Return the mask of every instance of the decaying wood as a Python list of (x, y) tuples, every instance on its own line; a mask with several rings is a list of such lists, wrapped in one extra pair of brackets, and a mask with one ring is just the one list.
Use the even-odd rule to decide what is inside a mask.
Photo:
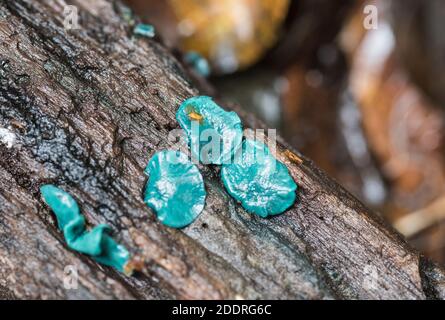
[[(278, 158), (285, 163), (300, 186), (298, 203), (284, 215), (265, 220), (247, 213), (227, 195), (218, 177), (218, 167), (201, 167), (205, 179), (208, 197), (205, 210), (196, 222), (184, 230), (173, 230), (160, 225), (143, 202), (141, 195), (145, 180), (142, 169), (155, 151), (168, 148), (172, 143), (166, 139), (169, 131), (178, 127), (174, 117), (175, 111), (181, 101), (198, 93), (182, 67), (156, 40), (132, 38), (131, 28), (123, 18), (123, 7), (118, 1), (78, 0), (67, 2), (79, 7), (81, 29), (68, 31), (63, 28), (63, 0), (2, 0), (0, 4), (0, 126), (14, 132), (17, 142), (10, 148), (0, 143), (0, 297), (7, 298), (287, 298), (402, 298), (419, 299), (444, 297), (444, 271), (412, 250), (403, 239), (305, 158), (302, 165), (285, 156), (286, 147), (280, 144)], [(90, 224), (107, 223), (114, 229), (116, 238), (144, 260), (145, 266), (141, 273), (129, 278), (97, 264), (87, 257), (68, 250), (56, 226), (54, 217), (41, 200), (38, 189), (44, 183), (52, 183), (63, 187), (77, 198)], [(63, 277), (66, 266), (76, 266), (80, 273), (79, 289), (75, 290), (64, 288)]]

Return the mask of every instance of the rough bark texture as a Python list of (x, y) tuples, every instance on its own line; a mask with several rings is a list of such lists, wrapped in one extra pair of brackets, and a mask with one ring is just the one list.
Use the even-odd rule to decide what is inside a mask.
[[(178, 127), (173, 115), (180, 102), (198, 92), (179, 63), (155, 40), (132, 38), (131, 28), (123, 18), (123, 8), (118, 1), (92, 0), (65, 1), (61, 0), (0, 0), (0, 126), (16, 133), (17, 141), (10, 149), (0, 142), (0, 298), (278, 298), (282, 299), (355, 298), (443, 298), (445, 289), (443, 269), (429, 262), (408, 246), (402, 238), (306, 159), (303, 164), (295, 163), (284, 154), (285, 146), (280, 144), (278, 158), (285, 163), (300, 186), (298, 203), (286, 214), (267, 220), (246, 213), (225, 191), (218, 177), (218, 168), (210, 167), (201, 168), (205, 178), (208, 197), (205, 210), (196, 223), (183, 230), (173, 230), (159, 224), (152, 213), (143, 203), (141, 195), (145, 180), (143, 168), (155, 151), (168, 148), (171, 144), (166, 138), (170, 130)], [(117, 239), (143, 258), (146, 267), (134, 277), (126, 277), (66, 248), (53, 216), (41, 200), (38, 189), (44, 183), (52, 183), (63, 187), (76, 197), (90, 224), (106, 223), (113, 227)], [(63, 6), (67, 3), (79, 6), (81, 29), (68, 31), (63, 28)], [(63, 285), (64, 268), (69, 265), (78, 266), (80, 281), (78, 290), (66, 290)], [(247, 115), (244, 124), (258, 123)]]

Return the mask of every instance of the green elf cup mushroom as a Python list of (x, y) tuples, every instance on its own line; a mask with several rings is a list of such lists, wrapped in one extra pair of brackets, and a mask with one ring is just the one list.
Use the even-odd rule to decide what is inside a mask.
[(185, 55), (185, 60), (195, 71), (197, 73), (203, 77), (209, 77), (211, 73), (211, 69), (209, 64), (207, 60), (198, 53), (193, 51), (189, 52)]
[(245, 140), (235, 159), (234, 163), (230, 164), (226, 164), (222, 166), (221, 175), (224, 185), (230, 195), (240, 202), (247, 211), (254, 213), (264, 218), (282, 213), (292, 206), (296, 200), (296, 195), (297, 185), (290, 175), (286, 166), (274, 158), (271, 154), (267, 146), (260, 142), (249, 140)]
[(133, 33), (136, 35), (148, 38), (152, 38), (155, 37), (155, 29), (153, 25), (140, 23), (134, 27)]
[(197, 218), (204, 208), (206, 195), (203, 179), (196, 165), (190, 162), (186, 155), (178, 151), (162, 151), (155, 154), (149, 162), (145, 170), (145, 174), (149, 176), (145, 191), (144, 200), (147, 205), (155, 211), (159, 220), (164, 224), (170, 227), (177, 228), (182, 228), (188, 226)]
[(45, 202), (52, 210), (56, 216), (59, 228), (62, 230), (68, 247), (78, 252), (89, 255), (98, 262), (105, 265), (113, 267), (118, 270), (130, 275), (132, 271), (127, 266), (131, 256), (125, 247), (116, 243), (110, 235), (111, 229), (106, 225), (99, 225), (89, 231), (86, 230), (85, 219), (81, 213), (77, 204), (73, 197), (66, 192), (52, 185), (46, 185), (41, 187), (41, 193)]
[(184, 101), (178, 110), (176, 116), (177, 120), (186, 133), (191, 150), (193, 156), (203, 164), (213, 164), (220, 165), (224, 163), (230, 163), (234, 153), (238, 150), (241, 145), (243, 132), (241, 120), (235, 112), (227, 112), (214, 102), (211, 97), (201, 96), (197, 96)]

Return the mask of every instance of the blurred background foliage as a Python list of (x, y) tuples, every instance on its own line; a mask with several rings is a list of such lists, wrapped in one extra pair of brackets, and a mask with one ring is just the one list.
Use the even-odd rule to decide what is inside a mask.
[[(445, 172), (444, 149), (445, 69), (445, 0), (336, 0), (126, 0), (138, 16), (155, 26), (162, 41), (175, 52), (198, 52), (210, 62), (212, 69), (211, 83), (219, 95), (255, 114), (270, 127), (276, 128), (287, 141), (314, 161), (366, 204), (374, 209), (405, 236), (420, 252), (445, 264)], [(369, 4), (378, 8), (378, 20), (375, 29), (366, 29), (364, 23), (367, 16), (364, 9)]]

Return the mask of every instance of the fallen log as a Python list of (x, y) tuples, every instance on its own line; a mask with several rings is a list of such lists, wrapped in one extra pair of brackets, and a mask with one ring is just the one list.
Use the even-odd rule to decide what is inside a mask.
[[(181, 101), (199, 93), (183, 66), (156, 40), (134, 37), (126, 8), (119, 1), (57, 0), (0, 0), (0, 126), (15, 135), (10, 144), (0, 143), (0, 298), (181, 299), (193, 298), (214, 299), (328, 299), (332, 298), (399, 299), (443, 298), (445, 294), (444, 270), (426, 259), (407, 245), (404, 239), (322, 172), (307, 158), (301, 164), (283, 142), (278, 145), (278, 159), (286, 164), (300, 187), (298, 203), (285, 214), (271, 219), (262, 219), (247, 213), (224, 191), (217, 167), (201, 167), (208, 194), (205, 210), (195, 223), (183, 230), (172, 230), (158, 223), (154, 215), (143, 203), (142, 192), (146, 180), (142, 170), (154, 152), (169, 148), (173, 142), (167, 139), (169, 131), (179, 127), (174, 116)], [(77, 199), (89, 224), (108, 223), (113, 229), (115, 237), (143, 261), (143, 269), (132, 277), (127, 277), (67, 249), (54, 217), (40, 197), (39, 186), (49, 183), (61, 186)], [(64, 27), (64, 4), (78, 6), (80, 29), (67, 31)], [(75, 266), (79, 276), (78, 289), (71, 289), (64, 285), (67, 266)], [(244, 115), (245, 125), (258, 126), (252, 115)]]

